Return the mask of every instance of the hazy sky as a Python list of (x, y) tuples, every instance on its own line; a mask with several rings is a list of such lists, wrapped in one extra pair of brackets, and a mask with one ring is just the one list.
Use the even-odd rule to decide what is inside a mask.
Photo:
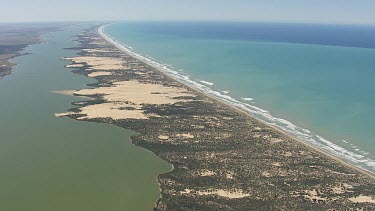
[(0, 14), (0, 22), (48, 21), (103, 20), (218, 20), (241, 21), (261, 21), (284, 22), (310, 22), (375, 24), (375, 0), (58, 0), (0, 0), (1, 11)]

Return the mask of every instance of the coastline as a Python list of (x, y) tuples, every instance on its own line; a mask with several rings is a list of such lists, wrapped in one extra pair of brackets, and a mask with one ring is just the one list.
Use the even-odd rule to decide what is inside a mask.
[[(183, 84), (188, 87), (220, 103), (224, 104), (255, 119), (261, 123), (266, 125), (288, 136), (296, 141), (305, 145), (329, 157), (338, 161), (347, 166), (367, 175), (373, 179), (375, 179), (375, 173), (368, 170), (355, 165), (347, 161), (346, 161), (339, 157), (334, 155), (327, 151), (312, 144), (302, 140), (295, 136), (274, 125), (272, 125), (263, 120), (244, 110), (228, 102), (226, 102), (219, 98), (213, 95), (204, 92), (198, 88), (185, 83), (177, 78), (175, 78), (171, 75), (156, 67), (150, 64), (149, 64), (166, 76), (178, 82)], [(104, 32), (102, 28), (111, 24), (107, 24), (99, 27), (98, 30), (98, 34), (115, 47), (124, 52), (125, 53), (129, 53), (123, 49), (117, 45), (118, 44), (109, 37)]]
[(0, 59), (0, 79), (2, 79), (7, 76), (11, 74), (14, 66), (18, 64), (11, 62), (11, 60), (17, 57), (24, 55), (24, 54), (19, 53), (22, 51), (27, 47), (30, 45), (35, 44), (33, 43), (30, 44), (25, 46), (19, 49), (18, 49), (10, 54), (8, 55), (10, 56), (0, 54), (0, 58), (2, 56), (4, 57)]
[[(91, 98), (84, 98), (50, 93), (54, 90), (82, 89), (97, 80), (80, 75), (74, 74), (64, 67), (68, 63), (59, 58), (75, 55), (81, 51), (73, 49), (79, 44), (74, 40), (79, 33), (91, 26), (82, 24), (82, 26), (66, 27), (62, 30), (52, 32), (42, 36), (44, 42), (29, 46), (23, 53), (29, 54), (16, 58), (13, 62), (18, 64), (11, 75), (0, 81), (2, 101), (1, 106), (1, 168), (3, 173), (1, 177), (1, 198), (0, 210), (37, 210), (41, 211), (58, 210), (85, 210), (98, 211), (115, 209), (120, 210), (151, 210), (160, 193), (155, 179), (158, 174), (170, 170), (170, 166), (161, 159), (144, 149), (136, 146), (130, 142), (130, 136), (135, 135), (132, 131), (110, 125), (86, 122), (80, 122), (67, 118), (56, 118), (53, 113), (70, 109), (73, 102), (80, 100), (91, 100)], [(20, 127), (25, 129), (20, 133)]]
[(16, 28), (7, 28), (7, 26), (1, 26), (4, 28), (0, 28), (0, 79), (2, 79), (6, 76), (10, 75), (14, 66), (17, 64), (11, 62), (13, 58), (25, 55), (21, 52), (26, 48), (31, 45), (36, 44), (43, 42), (41, 38), (42, 35), (49, 32), (58, 30), (61, 27), (55, 26), (40, 26), (36, 25), (35, 28), (31, 25), (27, 25)]
[[(184, 71), (180, 71), (165, 63), (165, 61), (160, 61), (148, 55), (143, 55), (136, 51), (132, 46), (128, 46), (126, 40), (120, 42), (108, 35), (107, 34), (109, 40), (119, 48), (145, 63), (166, 73), (186, 85), (197, 88), (202, 92), (211, 96), (217, 97), (220, 100), (230, 104), (252, 114), (255, 117), (265, 122), (269, 125), (273, 125), (285, 131), (295, 137), (319, 148), (322, 149), (332, 155), (361, 168), (375, 173), (375, 160), (373, 154), (366, 152), (367, 150), (362, 149), (349, 142), (326, 138), (317, 133), (316, 128), (311, 127), (311, 131), (292, 122), (285, 118), (281, 118), (266, 109), (263, 108), (254, 103), (232, 95), (226, 91), (222, 91), (217, 87), (213, 87), (210, 85), (204, 83), (199, 79), (199, 75), (188, 76)], [(112, 28), (117, 30), (117, 25)]]
[[(79, 38), (83, 51), (75, 58), (65, 58), (73, 62), (75, 72), (98, 79), (98, 84), (91, 89), (78, 91), (74, 95), (95, 97), (96, 102), (82, 101), (75, 104), (81, 107), (63, 115), (81, 121), (88, 121), (108, 123), (136, 131), (140, 134), (131, 138), (133, 143), (146, 149), (172, 164), (173, 170), (157, 177), (162, 196), (157, 203), (155, 210), (164, 210), (189, 206), (198, 209), (244, 209), (267, 204), (267, 209), (278, 207), (291, 207), (305, 209), (350, 207), (357, 208), (373, 208), (372, 203), (353, 203), (357, 196), (375, 195), (372, 191), (374, 181), (353, 168), (342, 161), (304, 143), (281, 130), (264, 123), (245, 112), (231, 105), (221, 101), (181, 82), (161, 71), (121, 51), (107, 40), (102, 42), (99, 38), (97, 29)], [(139, 81), (133, 85), (140, 87), (139, 92), (147, 85), (154, 91), (146, 96), (158, 95), (164, 93), (156, 90), (166, 87), (166, 104), (155, 104), (143, 101), (143, 107), (136, 106), (138, 100), (131, 95), (119, 96), (116, 90), (129, 92), (130, 81)], [(128, 112), (115, 105), (124, 100), (136, 103)], [(126, 114), (123, 119), (113, 119), (118, 116), (108, 116), (108, 110), (121, 109), (121, 114)], [(113, 99), (117, 102), (109, 107), (99, 107), (104, 111), (96, 110), (94, 116), (90, 116), (93, 106), (112, 103)], [(126, 60), (126, 65), (111, 66), (107, 64), (115, 64), (118, 59)], [(141, 116), (125, 116), (140, 109), (144, 111)], [(90, 74), (96, 72), (101, 73), (104, 69), (112, 74)], [(176, 91), (185, 95), (170, 95)], [(208, 199), (214, 203), (207, 203)], [(182, 88), (188, 91), (181, 92)], [(316, 183), (320, 186), (312, 185)], [(275, 198), (275, 194), (280, 196)]]

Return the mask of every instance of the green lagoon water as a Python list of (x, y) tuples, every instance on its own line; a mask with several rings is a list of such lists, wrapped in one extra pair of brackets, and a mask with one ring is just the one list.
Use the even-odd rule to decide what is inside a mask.
[(170, 170), (171, 166), (151, 153), (131, 144), (129, 138), (133, 132), (110, 125), (75, 121), (68, 118), (56, 118), (53, 113), (66, 112), (71, 106), (71, 102), (80, 100), (79, 98), (51, 93), (51, 91), (62, 90), (80, 89), (96, 81), (72, 73), (63, 66), (68, 63), (59, 58), (75, 55), (76, 51), (63, 50), (63, 48), (77, 46), (72, 40), (74, 36), (83, 30), (79, 27), (70, 27), (62, 31), (50, 33), (44, 36), (47, 42), (29, 47), (24, 51), (31, 54), (15, 58), (14, 62), (18, 64), (14, 69), (13, 74), (0, 81), (0, 211), (86, 211), (151, 210), (159, 196), (159, 192), (155, 176)]

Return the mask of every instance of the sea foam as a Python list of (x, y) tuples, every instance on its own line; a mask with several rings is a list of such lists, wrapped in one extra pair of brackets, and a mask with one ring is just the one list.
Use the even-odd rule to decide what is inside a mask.
[(207, 85), (212, 86), (214, 85), (214, 83), (202, 80), (200, 82)]
[[(171, 66), (163, 64), (148, 56), (145, 56), (137, 52), (129, 46), (116, 40), (105, 33), (103, 28), (109, 25), (106, 25), (99, 28), (98, 32), (103, 38), (128, 54), (163, 72), (184, 84), (199, 90), (212, 97), (220, 100), (250, 114), (256, 118), (268, 124), (279, 128), (297, 138), (307, 143), (315, 146), (337, 157), (350, 162), (363, 169), (375, 172), (375, 157), (365, 156), (370, 154), (361, 150), (354, 152), (346, 149), (306, 129), (300, 127), (287, 120), (275, 117), (268, 111), (247, 103), (240, 101), (229, 95), (229, 91), (216, 91), (205, 85), (213, 86), (213, 83), (205, 81), (197, 81), (192, 79), (181, 71), (173, 70)], [(249, 101), (253, 98), (242, 98), (242, 100)]]
[(245, 98), (241, 98), (245, 101), (253, 101), (253, 98), (245, 97), (247, 98), (243, 97)]

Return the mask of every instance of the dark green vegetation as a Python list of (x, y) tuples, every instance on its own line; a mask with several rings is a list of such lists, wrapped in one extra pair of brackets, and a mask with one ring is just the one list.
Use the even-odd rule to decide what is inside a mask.
[[(375, 196), (375, 183), (372, 177), (295, 140), (274, 128), (270, 127), (247, 115), (200, 93), (174, 80), (155, 69), (120, 51), (102, 38), (92, 29), (79, 36), (78, 40), (83, 49), (104, 49), (105, 52), (90, 53), (84, 50), (79, 54), (83, 56), (123, 58), (124, 70), (111, 71), (113, 75), (97, 76), (99, 82), (92, 87), (111, 87), (114, 82), (131, 80), (143, 83), (161, 84), (165, 86), (183, 88), (196, 95), (188, 101), (162, 105), (151, 104), (143, 105), (144, 112), (158, 115), (147, 119), (128, 119), (114, 120), (110, 118), (99, 118), (86, 120), (112, 124), (139, 132), (140, 134), (132, 137), (133, 143), (147, 149), (174, 165), (174, 170), (168, 173), (159, 175), (158, 179), (161, 189), (162, 196), (154, 210), (361, 210), (375, 210), (375, 201), (370, 200)], [(81, 107), (106, 102), (101, 96), (91, 96), (97, 99), (93, 101), (74, 103)], [(76, 73), (87, 75), (93, 71), (88, 64), (82, 63), (84, 66), (75, 70)], [(70, 114), (69, 117), (76, 119), (85, 115), (79, 114), (80, 108), (75, 108), (76, 114)], [(368, 202), (356, 203), (359, 196), (365, 197)]]
[(11, 73), (11, 70), (14, 65), (13, 63), (9, 62), (9, 60), (17, 56), (21, 55), (20, 52), (26, 47), (31, 44), (34, 44), (40, 42), (40, 35), (49, 31), (55, 30), (59, 27), (46, 25), (36, 24), (0, 24), (0, 78), (1, 78)]

